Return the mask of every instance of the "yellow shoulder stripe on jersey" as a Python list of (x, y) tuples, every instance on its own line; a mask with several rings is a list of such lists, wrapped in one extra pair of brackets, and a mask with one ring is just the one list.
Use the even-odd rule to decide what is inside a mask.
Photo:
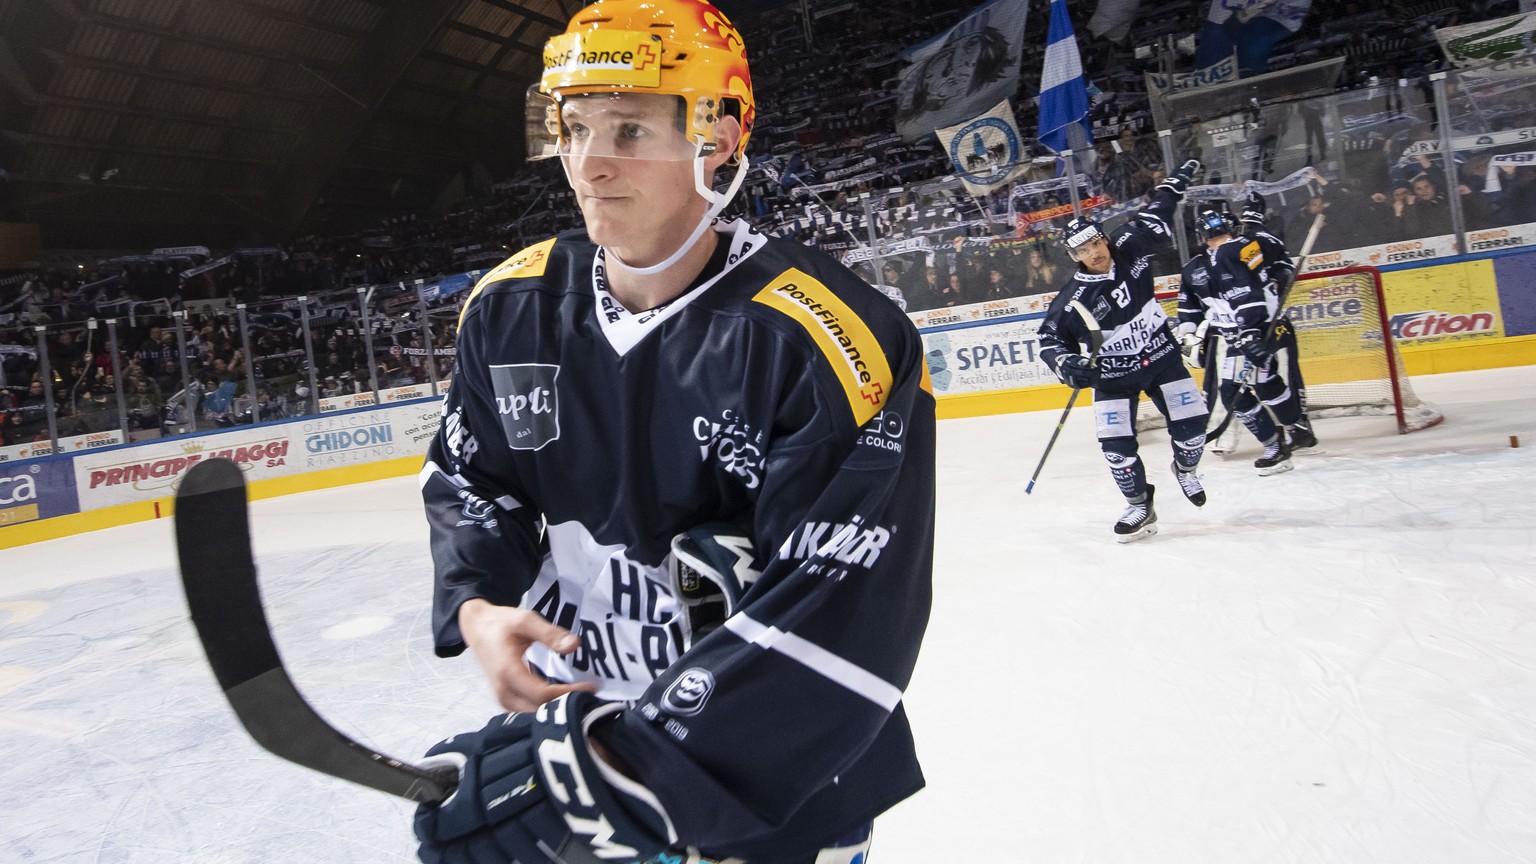
[(1251, 241), (1243, 246), (1239, 252), (1240, 258), (1250, 270), (1256, 269), (1264, 264), (1264, 260), (1260, 245), (1255, 241)]
[(857, 426), (861, 426), (883, 408), (892, 386), (893, 376), (882, 347), (864, 322), (826, 286), (803, 271), (792, 268), (779, 275), (752, 299), (785, 314), (805, 328), (828, 361), (841, 384)]
[[(553, 237), (524, 249), (506, 260), (481, 277), (465, 302), (463, 310), (467, 310), (485, 286), (497, 281), (508, 278), (521, 278), (542, 276), (545, 271), (551, 251), (557, 239)], [(463, 322), (464, 311), (461, 311), (460, 326)]]

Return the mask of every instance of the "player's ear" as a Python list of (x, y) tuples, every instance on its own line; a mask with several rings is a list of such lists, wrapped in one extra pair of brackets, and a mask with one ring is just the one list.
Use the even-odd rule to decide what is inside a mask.
[(706, 164), (712, 171), (721, 167), (732, 157), (742, 136), (742, 128), (739, 121), (736, 117), (727, 114), (718, 120), (715, 127), (716, 137), (716, 150), (706, 158)]

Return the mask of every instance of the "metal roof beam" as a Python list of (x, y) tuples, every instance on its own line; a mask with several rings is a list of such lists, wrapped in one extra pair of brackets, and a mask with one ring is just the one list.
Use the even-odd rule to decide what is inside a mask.
[(304, 127), (298, 124), (290, 126), (271, 126), (214, 117), (203, 114), (158, 109), (149, 110), (126, 104), (91, 100), (83, 98), (68, 98), (49, 96), (45, 104), (49, 107), (68, 108), (109, 113), (121, 116), (156, 121), (176, 121), (192, 125), (205, 126), (239, 132), (282, 135), (295, 138)]
[(42, 52), (59, 65), (93, 68), (113, 72), (127, 76), (145, 78), (201, 87), (247, 96), (284, 100), (305, 106), (314, 105), (324, 97), (309, 97), (273, 91), (268, 88), (253, 87), (230, 82), (125, 64), (94, 57), (47, 49)]
[(415, 0), (409, 3), (392, 3), (352, 64), (329, 83), (331, 88), (322, 98), (313, 122), (296, 151), (304, 156), (282, 173), (275, 184), (270, 211), (272, 221), (290, 230), (297, 229), (333, 174), (373, 117), (412, 59), (420, 53), (451, 14), (460, 6), (463, 0)]
[(111, 141), (94, 142), (79, 138), (35, 133), (0, 130), (0, 136), (19, 143), (61, 147), (124, 156), (140, 155), (164, 157), (184, 161), (195, 161), (275, 167), (283, 164), (278, 160), (226, 155), (216, 151), (193, 151), (177, 148), (170, 149), (136, 145), (131, 146)]
[(490, 5), (511, 12), (537, 22), (556, 28), (557, 32), (564, 32), (568, 24), (567, 20), (560, 20), (535, 11), (508, 0), (477, 0)]

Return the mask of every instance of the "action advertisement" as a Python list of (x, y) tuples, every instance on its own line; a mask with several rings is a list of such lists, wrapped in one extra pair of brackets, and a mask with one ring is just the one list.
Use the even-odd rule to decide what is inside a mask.
[(1392, 335), (1402, 349), (1409, 350), (1421, 346), (1500, 338), (1505, 335), (1501, 315), (1501, 307), (1492, 260), (1481, 260), (1434, 267), (1382, 273), (1383, 288), (1387, 298)]

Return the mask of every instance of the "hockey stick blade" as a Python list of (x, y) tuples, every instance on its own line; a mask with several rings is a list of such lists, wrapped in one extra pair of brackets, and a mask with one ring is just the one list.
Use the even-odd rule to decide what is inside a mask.
[(253, 739), (266, 750), (289, 761), (338, 778), (421, 803), (438, 803), (452, 794), (457, 778), (453, 768), (429, 771), (373, 751), (334, 729), (307, 703), (288, 676), (273, 641), (260, 596), (249, 531), (245, 482), (240, 469), (228, 459), (211, 459), (192, 466), (176, 493), (175, 530), (183, 584), (191, 617), (211, 667), (232, 709)]

